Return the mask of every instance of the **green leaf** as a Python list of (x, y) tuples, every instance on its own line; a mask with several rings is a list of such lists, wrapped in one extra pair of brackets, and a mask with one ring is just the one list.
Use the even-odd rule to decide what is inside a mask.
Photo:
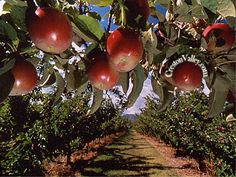
[(74, 21), (77, 28), (75, 32), (78, 32), (80, 37), (89, 42), (97, 41), (98, 42), (100, 41), (103, 35), (103, 32), (101, 26), (96, 19), (93, 18), (89, 16), (80, 15), (75, 17)]
[(218, 13), (222, 15), (224, 17), (233, 16), (231, 17), (236, 17), (236, 9), (235, 4), (231, 1), (233, 0), (217, 0), (217, 9), (216, 9)]
[(213, 82), (212, 88), (211, 88), (212, 90), (209, 96), (209, 117), (214, 117), (218, 115), (223, 111), (224, 107), (224, 106), (229, 89), (231, 85), (231, 83), (229, 79), (224, 75), (223, 75), (217, 71), (215, 74), (215, 78)]
[(0, 75), (1, 75), (7, 72), (11, 69), (12, 69), (15, 63), (15, 59), (11, 59), (6, 63), (5, 63), (3, 67), (0, 68)]
[(138, 64), (134, 70), (133, 71), (133, 75), (131, 76), (133, 81), (133, 87), (131, 92), (128, 97), (128, 100), (127, 107), (132, 107), (135, 102), (139, 96), (143, 88), (143, 84), (146, 78), (146, 77), (143, 67), (142, 68), (141, 64)]
[(153, 78), (152, 77), (152, 82), (151, 80), (153, 91), (155, 91), (153, 92), (157, 94), (159, 98), (160, 104), (158, 108), (158, 112), (161, 112), (167, 109), (167, 107), (171, 105), (171, 103), (173, 100), (174, 99), (173, 88), (171, 90), (170, 88), (166, 83), (162, 83), (157, 80)]
[(5, 2), (13, 6), (27, 6), (27, 5), (26, 1), (12, 0), (5, 0)]
[(145, 51), (145, 55), (150, 65), (151, 65), (153, 61), (154, 55), (158, 53), (158, 50), (156, 49), (157, 45), (157, 38), (155, 33), (154, 33), (152, 28), (151, 27), (148, 31), (144, 32), (143, 32), (142, 36), (142, 40), (144, 47)]
[(25, 7), (13, 6), (10, 11), (11, 18), (16, 25), (17, 27), (26, 32), (27, 32), (27, 30), (25, 22), (25, 14), (27, 7)]
[(14, 84), (14, 78), (10, 71), (5, 73), (1, 75), (0, 76), (0, 82), (1, 80), (0, 85), (0, 103), (1, 103), (7, 98), (11, 91)]
[(107, 6), (111, 5), (111, 4), (113, 0), (89, 0), (89, 3), (96, 6)]
[(92, 114), (96, 112), (99, 108), (103, 100), (103, 92), (102, 90), (94, 89), (93, 96), (93, 101), (91, 106), (90, 109), (87, 114)]
[(81, 84), (83, 84), (88, 80), (86, 76), (87, 76), (85, 72), (86, 71), (80, 70), (79, 69), (72, 66), (73, 65), (68, 65), (67, 68), (67, 72), (66, 70), (65, 76), (67, 83), (68, 87), (72, 89), (73, 90), (75, 90), (81, 86)]
[(214, 13), (216, 13), (217, 7), (217, 1), (215, 0), (201, 0), (202, 5), (209, 10)]
[(56, 92), (54, 94), (54, 99), (55, 97), (53, 104), (54, 105), (56, 105), (61, 98), (61, 96), (65, 89), (65, 82), (63, 78), (60, 73), (56, 70), (53, 72), (55, 73), (57, 88)]
[(16, 47), (17, 47), (19, 43), (19, 39), (18, 39), (16, 30), (12, 27), (13, 26), (9, 24), (9, 23), (2, 20), (0, 20), (0, 34), (8, 36), (9, 38)]
[(120, 77), (117, 85), (121, 85), (124, 93), (127, 93), (129, 86), (129, 73), (128, 72), (126, 73), (120, 73)]
[(47, 69), (45, 70), (44, 71), (44, 72), (41, 78), (37, 81), (37, 85), (42, 86), (44, 86), (46, 82), (47, 82), (49, 78), (51, 73), (53, 73), (49, 70), (51, 69)]

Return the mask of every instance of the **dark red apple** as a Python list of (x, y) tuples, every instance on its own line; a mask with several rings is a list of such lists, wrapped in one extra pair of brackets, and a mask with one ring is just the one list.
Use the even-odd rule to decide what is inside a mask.
[(32, 65), (29, 61), (23, 60), (17, 60), (15, 63), (15, 64), (11, 71), (15, 79), (13, 87), (10, 94), (12, 96), (19, 95), (23, 95), (28, 93), (33, 90), (36, 85), (37, 79), (37, 72), (33, 64)]
[(106, 44), (107, 53), (109, 54), (109, 58), (110, 62), (114, 65), (117, 71), (122, 72), (126, 72), (130, 71), (135, 68), (135, 67), (139, 62), (140, 61), (143, 54), (143, 47), (141, 39), (139, 35), (134, 31), (129, 29), (123, 28), (117, 28), (113, 33), (109, 35), (107, 39)]
[(98, 53), (96, 53), (91, 56), (93, 57), (88, 57), (93, 61), (89, 64), (87, 72), (91, 85), (100, 90), (105, 90), (110, 89), (116, 85), (119, 79), (119, 74), (117, 70), (115, 70), (113, 66), (109, 63), (108, 58), (106, 53), (102, 52)]
[(203, 75), (201, 68), (196, 64), (192, 62), (186, 62), (188, 61), (181, 63), (176, 66), (173, 71), (173, 75), (172, 76), (174, 84), (180, 89), (184, 91), (191, 91), (201, 86), (201, 83)]
[(58, 54), (63, 52), (70, 47), (72, 40), (72, 35), (73, 35), (71, 23), (70, 22), (66, 15), (62, 12), (56, 9), (49, 7), (45, 7), (47, 8), (38, 8), (35, 12), (31, 17), (27, 17), (27, 23), (29, 34), (31, 39), (38, 48), (44, 51), (49, 53)]
[(223, 51), (227, 51), (228, 50), (232, 47), (235, 40), (235, 33), (231, 27), (227, 24), (221, 23), (216, 23), (214, 24), (209, 26), (204, 30), (202, 36), (206, 39), (208, 43), (207, 46), (207, 50), (216, 53)]
[(142, 17), (146, 22), (150, 14), (150, 10), (148, 2), (148, 0), (125, 0), (124, 5), (128, 7), (128, 11), (126, 15), (127, 15), (127, 20), (133, 20), (137, 18), (138, 18), (139, 15), (141, 19)]

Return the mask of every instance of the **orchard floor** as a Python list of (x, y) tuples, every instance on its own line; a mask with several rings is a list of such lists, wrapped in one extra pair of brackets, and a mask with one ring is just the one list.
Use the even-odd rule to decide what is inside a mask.
[(194, 160), (189, 159), (181, 157), (176, 158), (174, 154), (175, 153), (173, 148), (169, 147), (160, 141), (156, 141), (155, 139), (141, 135), (134, 131), (132, 131), (128, 134), (116, 140), (111, 144), (100, 149), (97, 157), (92, 160), (84, 166), (82, 171), (80, 171), (81, 176), (142, 176), (165, 177), (198, 177), (196, 176), (206, 177), (207, 175), (202, 173), (197, 169), (197, 165)]

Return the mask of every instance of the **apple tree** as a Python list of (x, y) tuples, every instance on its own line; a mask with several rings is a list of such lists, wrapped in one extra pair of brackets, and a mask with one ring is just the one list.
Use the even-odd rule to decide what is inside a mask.
[[(214, 1), (200, 0), (89, 0), (26, 0), (24, 1), (6, 0), (1, 2), (0, 19), (0, 102), (4, 101), (8, 96), (27, 94), (34, 88), (56, 86), (55, 97), (55, 105), (65, 94), (76, 91), (78, 95), (87, 88), (88, 84), (92, 85), (94, 98), (90, 113), (94, 113), (101, 103), (104, 90), (112, 89), (115, 85), (121, 85), (124, 93), (127, 92), (131, 80), (133, 86), (125, 107), (131, 107), (139, 96), (148, 73), (152, 72), (152, 87), (159, 97), (161, 103), (158, 111), (165, 110), (179, 93), (183, 91), (202, 90), (205, 82), (210, 90), (209, 103), (209, 117), (213, 117), (222, 112), (226, 101), (231, 102), (235, 105), (236, 92), (235, 77), (236, 50), (235, 46), (235, 30), (236, 4), (234, 0), (218, 0)], [(109, 12), (102, 17), (98, 12), (93, 10), (94, 7), (105, 7), (110, 7)], [(102, 20), (107, 20), (107, 26), (101, 26)], [(117, 29), (110, 31), (112, 25), (116, 25)], [(149, 19), (155, 19), (154, 23)]]

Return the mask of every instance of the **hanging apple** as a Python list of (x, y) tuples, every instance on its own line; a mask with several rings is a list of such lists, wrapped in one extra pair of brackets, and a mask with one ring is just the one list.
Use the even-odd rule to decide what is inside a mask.
[(203, 32), (203, 36), (207, 41), (207, 50), (213, 52), (213, 53), (217, 53), (222, 51), (226, 51), (232, 48), (233, 44), (235, 40), (235, 33), (231, 27), (227, 24), (221, 23), (215, 23), (215, 24), (208, 26)]
[(180, 89), (184, 91), (191, 91), (201, 86), (203, 75), (201, 68), (197, 64), (193, 62), (186, 61), (184, 62), (179, 64), (174, 68), (172, 77), (174, 85)]
[(87, 73), (91, 84), (92, 85), (96, 88), (100, 90), (106, 90), (110, 89), (116, 85), (119, 79), (119, 74), (113, 66), (109, 63), (108, 58), (106, 53), (102, 52), (97, 52), (93, 54), (92, 57), (88, 57), (91, 59), (89, 60), (92, 60), (88, 67)]
[(24, 95), (32, 91), (36, 85), (37, 79), (37, 72), (33, 64), (32, 65), (29, 61), (20, 59), (16, 61), (14, 66), (11, 71), (14, 77), (14, 84), (10, 94), (12, 96), (20, 95)]
[(140, 61), (143, 54), (143, 47), (141, 39), (139, 35), (134, 31), (129, 29), (123, 28), (119, 28), (109, 35), (106, 44), (107, 53), (109, 54), (109, 58), (110, 62), (114, 65), (115, 69), (120, 72), (128, 72), (135, 68), (135, 67), (139, 62)]
[(54, 8), (48, 7), (44, 8), (37, 8), (35, 12), (31, 17), (27, 17), (27, 24), (30, 37), (33, 42), (36, 46), (37, 47), (42, 50), (49, 53), (58, 54), (63, 52), (70, 47), (72, 40), (72, 27), (70, 22), (64, 13)]

